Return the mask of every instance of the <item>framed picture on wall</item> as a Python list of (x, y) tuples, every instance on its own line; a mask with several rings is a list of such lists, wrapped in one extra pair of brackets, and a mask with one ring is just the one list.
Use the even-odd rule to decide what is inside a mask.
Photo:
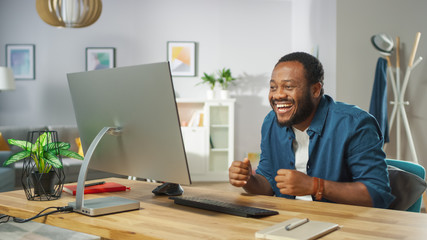
[(14, 78), (18, 80), (21, 79), (35, 79), (35, 44), (6, 44), (6, 66), (12, 69), (14, 74)]
[(115, 59), (115, 48), (111, 47), (87, 47), (86, 50), (86, 71), (97, 70), (102, 69), (113, 68), (116, 66)]
[(171, 72), (172, 76), (196, 76), (196, 42), (188, 42), (169, 41), (167, 44), (167, 58), (170, 64)]

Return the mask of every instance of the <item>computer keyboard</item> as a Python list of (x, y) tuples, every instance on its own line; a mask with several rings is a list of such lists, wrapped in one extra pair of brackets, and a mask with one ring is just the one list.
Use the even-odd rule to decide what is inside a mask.
[(252, 217), (257, 218), (274, 215), (279, 213), (276, 211), (258, 208), (245, 206), (240, 205), (231, 203), (213, 200), (200, 198), (196, 197), (184, 197), (169, 197), (169, 199), (173, 199), (175, 204), (183, 205), (198, 208), (207, 210), (220, 212), (228, 214), (240, 216), (245, 217)]

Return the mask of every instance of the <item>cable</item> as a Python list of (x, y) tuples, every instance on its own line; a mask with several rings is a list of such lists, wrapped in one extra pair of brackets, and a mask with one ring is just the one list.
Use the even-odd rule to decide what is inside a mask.
[[(7, 215), (0, 215), (0, 224), (3, 223), (7, 223), (10, 219), (11, 217)], [(7, 220), (3, 221), (1, 220), (4, 218), (6, 218), (7, 216)]]
[[(54, 213), (61, 212), (71, 212), (73, 211), (73, 207), (67, 206), (63, 207), (49, 207), (44, 209), (34, 216), (30, 218), (25, 219), (15, 218), (17, 217), (12, 217), (13, 221), (17, 223), (23, 223), (31, 221), (37, 218), (49, 215)], [(8, 222), (10, 220), (11, 216), (5, 215), (1, 216), (0, 214), (0, 220), (7, 217), (7, 220), (5, 221), (0, 221), (0, 224)], [(48, 210), (49, 209), (57, 209), (52, 211), (44, 213), (42, 213)]]

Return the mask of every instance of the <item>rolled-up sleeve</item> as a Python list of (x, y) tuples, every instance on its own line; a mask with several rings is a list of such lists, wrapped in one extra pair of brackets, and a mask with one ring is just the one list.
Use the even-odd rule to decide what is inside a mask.
[(275, 184), (274, 175), (271, 175), (276, 171), (273, 167), (273, 163), (271, 160), (271, 144), (269, 138), (270, 138), (271, 130), (271, 125), (274, 119), (274, 113), (273, 115), (271, 111), (265, 118), (261, 129), (261, 135), (262, 139), (260, 144), (261, 150), (260, 161), (257, 167), (256, 173), (261, 175), (265, 177), (270, 183), (273, 189), (274, 189)]
[(391, 193), (391, 191), (385, 159), (385, 154), (382, 149), (383, 143), (383, 138), (376, 120), (368, 114), (364, 112), (360, 112), (357, 116), (359, 119), (355, 122), (353, 134), (348, 142), (349, 146), (348, 150), (347, 161), (351, 170), (354, 183), (355, 182), (362, 182), (367, 188), (372, 199), (374, 207), (383, 208), (387, 208), (395, 198)]

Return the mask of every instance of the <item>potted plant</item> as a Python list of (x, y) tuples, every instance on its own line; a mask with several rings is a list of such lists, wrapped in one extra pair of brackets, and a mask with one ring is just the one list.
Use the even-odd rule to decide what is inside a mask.
[[(33, 183), (29, 185), (34, 187), (34, 195), (51, 194), (54, 190), (55, 180), (55, 169), (62, 169), (63, 167), (60, 157), (62, 156), (82, 160), (85, 158), (75, 152), (69, 150), (71, 144), (57, 141), (55, 142), (51, 141), (58, 138), (52, 136), (52, 132), (47, 131), (42, 133), (41, 133), (34, 143), (28, 141), (12, 139), (8, 139), (8, 143), (19, 147), (23, 149), (23, 151), (18, 152), (9, 157), (2, 165), (6, 166), (21, 160), (25, 159), (29, 161), (26, 165), (24, 162), (24, 169), (28, 164), (29, 173), (27, 174), (31, 175), (31, 179), (26, 179), (26, 183)], [(25, 169), (22, 177), (24, 187), (25, 189), (24, 177)]]
[(220, 96), (222, 99), (226, 99), (229, 97), (228, 94), (228, 88), (231, 83), (237, 79), (232, 76), (231, 70), (226, 68), (217, 71), (218, 77), (217, 79), (214, 74), (210, 74), (204, 73), (204, 75), (201, 79), (203, 80), (197, 85), (202, 84), (208, 84), (210, 85), (210, 89), (207, 94), (208, 94), (208, 99), (212, 99), (214, 95), (214, 89), (217, 82), (219, 83), (221, 87)]
[(237, 79), (233, 77), (230, 69), (223, 68), (223, 69), (218, 71), (219, 78), (217, 79), (220, 84), (222, 89), (220, 93), (221, 98), (225, 99), (229, 97), (228, 92), (229, 83), (230, 84)]
[(215, 74), (211, 74), (203, 73), (204, 75), (202, 78), (201, 76), (202, 82), (198, 83), (197, 85), (203, 84), (207, 84), (210, 85), (210, 88), (207, 93), (207, 98), (209, 99), (213, 99), (214, 97), (214, 90), (217, 80), (214, 75)]

